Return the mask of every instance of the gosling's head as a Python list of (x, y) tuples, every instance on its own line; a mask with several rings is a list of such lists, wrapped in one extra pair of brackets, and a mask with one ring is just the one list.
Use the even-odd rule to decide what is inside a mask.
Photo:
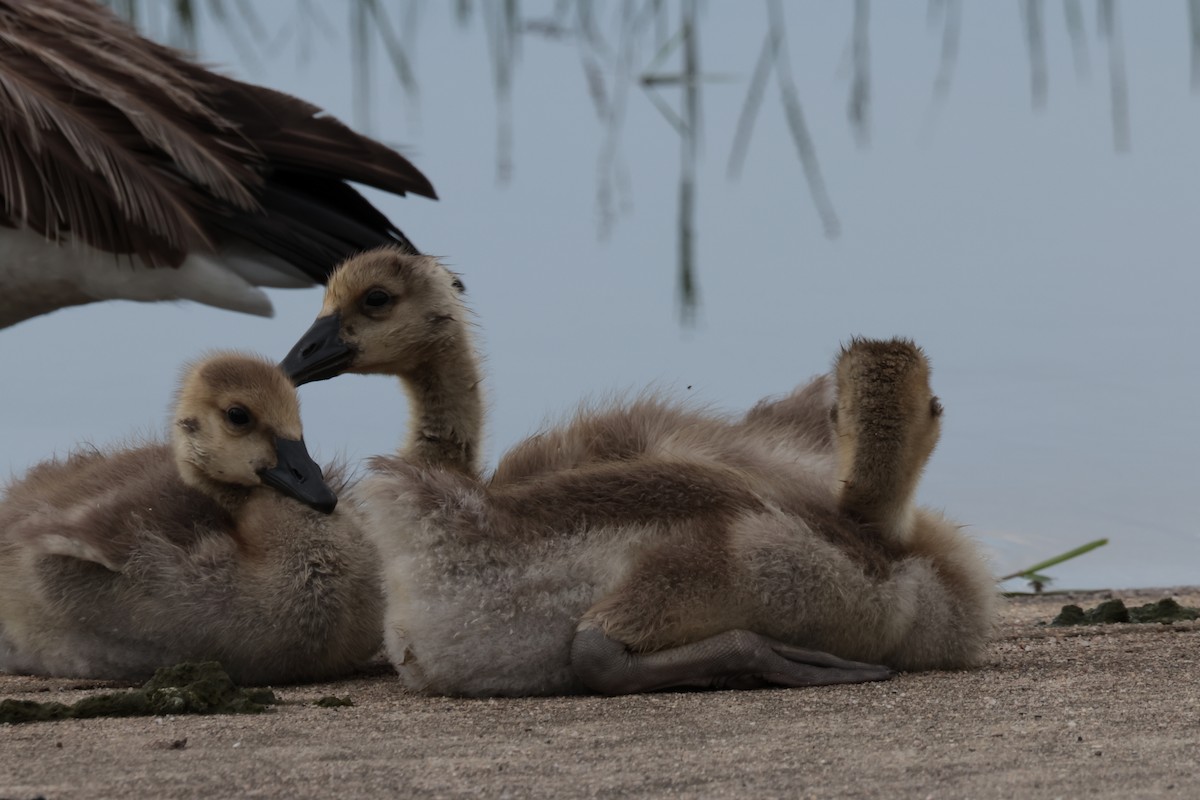
[(319, 511), (331, 514), (338, 498), (324, 481), (320, 468), (308, 454), (303, 441), (298, 398), (294, 387), (278, 367), (259, 357), (227, 352), (213, 354), (186, 367), (176, 399), (172, 440), (178, 469), (185, 482), (221, 499), (243, 496), (255, 488), (268, 486), (290, 496)]
[(463, 342), (468, 311), (460, 298), (465, 288), (457, 276), (432, 257), (408, 254), (394, 248), (382, 248), (358, 255), (344, 262), (329, 278), (320, 315), (280, 364), (296, 385), (331, 378), (343, 373), (408, 375)]
[(943, 408), (930, 387), (930, 365), (923, 351), (908, 339), (876, 340), (856, 338), (842, 348), (835, 365), (837, 399), (833, 417), (845, 502), (851, 503), (865, 515), (883, 521), (908, 503), (916, 483), (938, 440)]

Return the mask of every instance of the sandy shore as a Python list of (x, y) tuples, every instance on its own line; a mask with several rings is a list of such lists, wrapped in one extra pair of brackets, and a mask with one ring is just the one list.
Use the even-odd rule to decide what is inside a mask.
[[(0, 727), (0, 799), (75, 798), (526, 797), (866, 797), (915, 798), (1200, 797), (1200, 622), (1069, 628), (1045, 627), (1065, 602), (1094, 606), (1109, 593), (1010, 599), (987, 664), (974, 671), (903, 675), (884, 683), (796, 690), (494, 700), (459, 700), (405, 695), (386, 672), (334, 683), (278, 689), (283, 705), (264, 715), (73, 720)], [(70, 702), (114, 685), (0, 675), (0, 697)], [(1132, 606), (1172, 595), (1185, 605), (1200, 606), (1200, 588), (1112, 592)], [(326, 695), (351, 696), (354, 707), (323, 708), (312, 703)]]

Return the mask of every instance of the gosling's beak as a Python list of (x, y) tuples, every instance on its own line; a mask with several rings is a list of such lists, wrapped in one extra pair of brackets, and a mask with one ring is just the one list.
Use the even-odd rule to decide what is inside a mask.
[(332, 513), (337, 503), (337, 496), (325, 482), (320, 468), (311, 458), (302, 439), (297, 440), (275, 437), (277, 462), (275, 467), (261, 471), (259, 475), (264, 484), (298, 500), (316, 510), (326, 514)]
[(334, 314), (318, 318), (294, 346), (280, 364), (280, 368), (284, 371), (296, 386), (315, 381), (337, 377), (351, 364), (357, 350), (340, 338), (341, 322), (340, 314)]

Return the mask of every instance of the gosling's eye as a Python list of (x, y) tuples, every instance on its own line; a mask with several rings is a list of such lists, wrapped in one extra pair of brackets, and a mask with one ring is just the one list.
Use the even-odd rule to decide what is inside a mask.
[(944, 409), (938, 397), (931, 398), (930, 405), (930, 412), (932, 417), (940, 417), (943, 413)]
[(232, 426), (239, 428), (250, 426), (252, 419), (250, 414), (245, 408), (238, 406), (231, 406), (225, 413), (227, 419)]
[(452, 281), (452, 286), (457, 292), (461, 293), (465, 293), (465, 286), (459, 277), (454, 277)]
[(391, 300), (391, 296), (387, 291), (376, 288), (368, 291), (363, 299), (363, 306), (369, 309), (380, 309), (387, 305)]

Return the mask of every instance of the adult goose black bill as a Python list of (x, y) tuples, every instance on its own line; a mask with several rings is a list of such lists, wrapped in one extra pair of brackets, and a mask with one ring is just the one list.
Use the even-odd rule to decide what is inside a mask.
[(400, 195), (411, 193), (436, 199), (432, 184), (404, 156), (350, 129), (307, 102), (273, 90), (233, 80), (199, 66), (180, 53), (143, 38), (106, 9), (88, 0), (0, 0), (0, 329), (59, 308), (110, 299), (149, 301), (185, 299), (252, 314), (271, 315), (272, 305), (260, 287), (298, 287), (324, 281), (332, 267), (353, 253), (386, 243), (416, 252), (404, 234), (348, 183), (354, 181)]

